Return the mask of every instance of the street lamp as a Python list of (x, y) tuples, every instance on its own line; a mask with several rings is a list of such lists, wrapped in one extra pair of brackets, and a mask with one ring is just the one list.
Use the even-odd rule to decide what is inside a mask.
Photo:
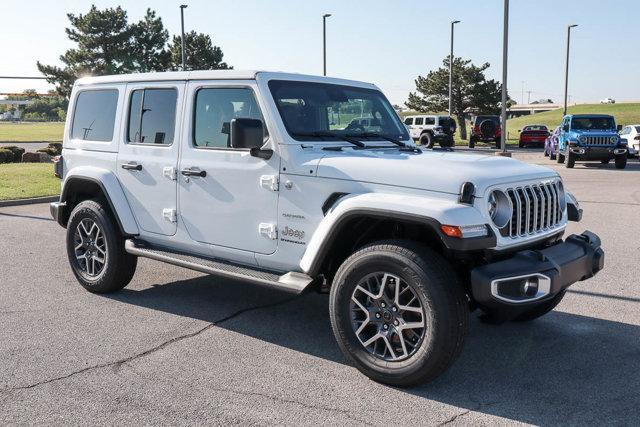
[(324, 14), (323, 17), (323, 75), (326, 76), (326, 18), (327, 18), (333, 15), (330, 14)]
[(504, 0), (503, 35), (503, 54), (502, 85), (501, 108), (501, 127), (502, 125), (501, 135), (502, 155), (506, 155), (506, 143), (507, 133), (506, 124), (507, 116), (506, 118), (507, 100), (507, 71), (508, 49), (508, 36), (509, 4), (509, 0)]
[(449, 98), (448, 113), (450, 117), (452, 114), (452, 69), (453, 57), (454, 35), (454, 25), (462, 21), (456, 20), (451, 22), (450, 50), (449, 67)]
[(186, 58), (185, 43), (184, 22), (184, 9), (188, 7), (189, 6), (182, 4), (184, 5), (180, 5), (181, 19), (181, 50), (182, 66), (182, 70), (185, 71), (186, 69)]
[(565, 80), (564, 103), (564, 107), (563, 116), (567, 114), (567, 108), (568, 86), (568, 78), (569, 62), (570, 40), (571, 29), (578, 26), (577, 24), (572, 24), (567, 26), (567, 41), (566, 52), (565, 75)]

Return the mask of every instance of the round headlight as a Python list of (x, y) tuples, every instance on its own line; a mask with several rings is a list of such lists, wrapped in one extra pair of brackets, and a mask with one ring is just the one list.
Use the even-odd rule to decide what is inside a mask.
[(618, 142), (618, 137), (616, 136), (611, 136), (609, 139), (611, 144), (614, 144)]
[(577, 139), (582, 143), (586, 143), (587, 141), (587, 137), (585, 136), (581, 136)]
[(567, 204), (566, 199), (566, 195), (562, 181), (558, 181), (557, 184), (558, 196), (561, 210), (564, 212), (565, 209)]
[(487, 199), (487, 210), (493, 222), (498, 228), (502, 228), (507, 225), (512, 215), (512, 208), (511, 201), (503, 191), (499, 190), (494, 190), (489, 195)]

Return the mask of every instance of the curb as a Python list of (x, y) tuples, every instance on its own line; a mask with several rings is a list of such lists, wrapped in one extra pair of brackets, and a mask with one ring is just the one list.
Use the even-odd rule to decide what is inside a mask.
[(60, 196), (56, 195), (57, 196), (50, 196), (31, 198), (26, 199), (8, 200), (0, 201), (0, 208), (3, 207), (15, 206), (35, 204), (44, 203), (48, 203), (58, 201)]

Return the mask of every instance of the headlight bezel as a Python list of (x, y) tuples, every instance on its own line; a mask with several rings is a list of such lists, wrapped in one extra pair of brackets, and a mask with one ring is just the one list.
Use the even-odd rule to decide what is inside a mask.
[(511, 200), (503, 190), (499, 189), (494, 189), (487, 195), (486, 206), (487, 213), (492, 222), (498, 229), (502, 229), (508, 224), (512, 217), (513, 212), (513, 208)]
[(609, 138), (609, 142), (612, 144), (617, 144), (619, 141), (619, 137), (617, 136), (612, 136)]

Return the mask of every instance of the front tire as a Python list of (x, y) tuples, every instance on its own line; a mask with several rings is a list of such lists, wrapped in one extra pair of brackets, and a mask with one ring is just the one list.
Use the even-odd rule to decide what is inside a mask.
[(476, 142), (474, 137), (470, 137), (468, 144), (469, 149), (470, 148), (474, 148), (475, 146), (475, 142)]
[(464, 293), (455, 273), (442, 257), (428, 248), (406, 241), (388, 241), (369, 245), (350, 256), (339, 268), (334, 279), (330, 295), (330, 315), (333, 331), (340, 348), (362, 373), (376, 381), (396, 386), (408, 386), (433, 380), (447, 370), (459, 354), (468, 330), (469, 309)]
[(94, 293), (108, 293), (122, 289), (131, 281), (136, 268), (138, 258), (124, 251), (124, 240), (108, 210), (100, 202), (93, 200), (86, 200), (78, 204), (71, 213), (67, 227), (66, 242), (68, 259), (73, 272), (79, 283), (87, 290)]
[(575, 156), (572, 152), (568, 150), (566, 156), (566, 162), (565, 164), (566, 168), (573, 168), (575, 165)]
[(563, 164), (565, 162), (565, 158), (563, 154), (562, 153), (558, 151), (557, 154), (557, 158), (556, 160), (558, 164)]
[(624, 154), (615, 156), (615, 167), (618, 169), (624, 169), (626, 168), (627, 160), (627, 155), (626, 153)]

